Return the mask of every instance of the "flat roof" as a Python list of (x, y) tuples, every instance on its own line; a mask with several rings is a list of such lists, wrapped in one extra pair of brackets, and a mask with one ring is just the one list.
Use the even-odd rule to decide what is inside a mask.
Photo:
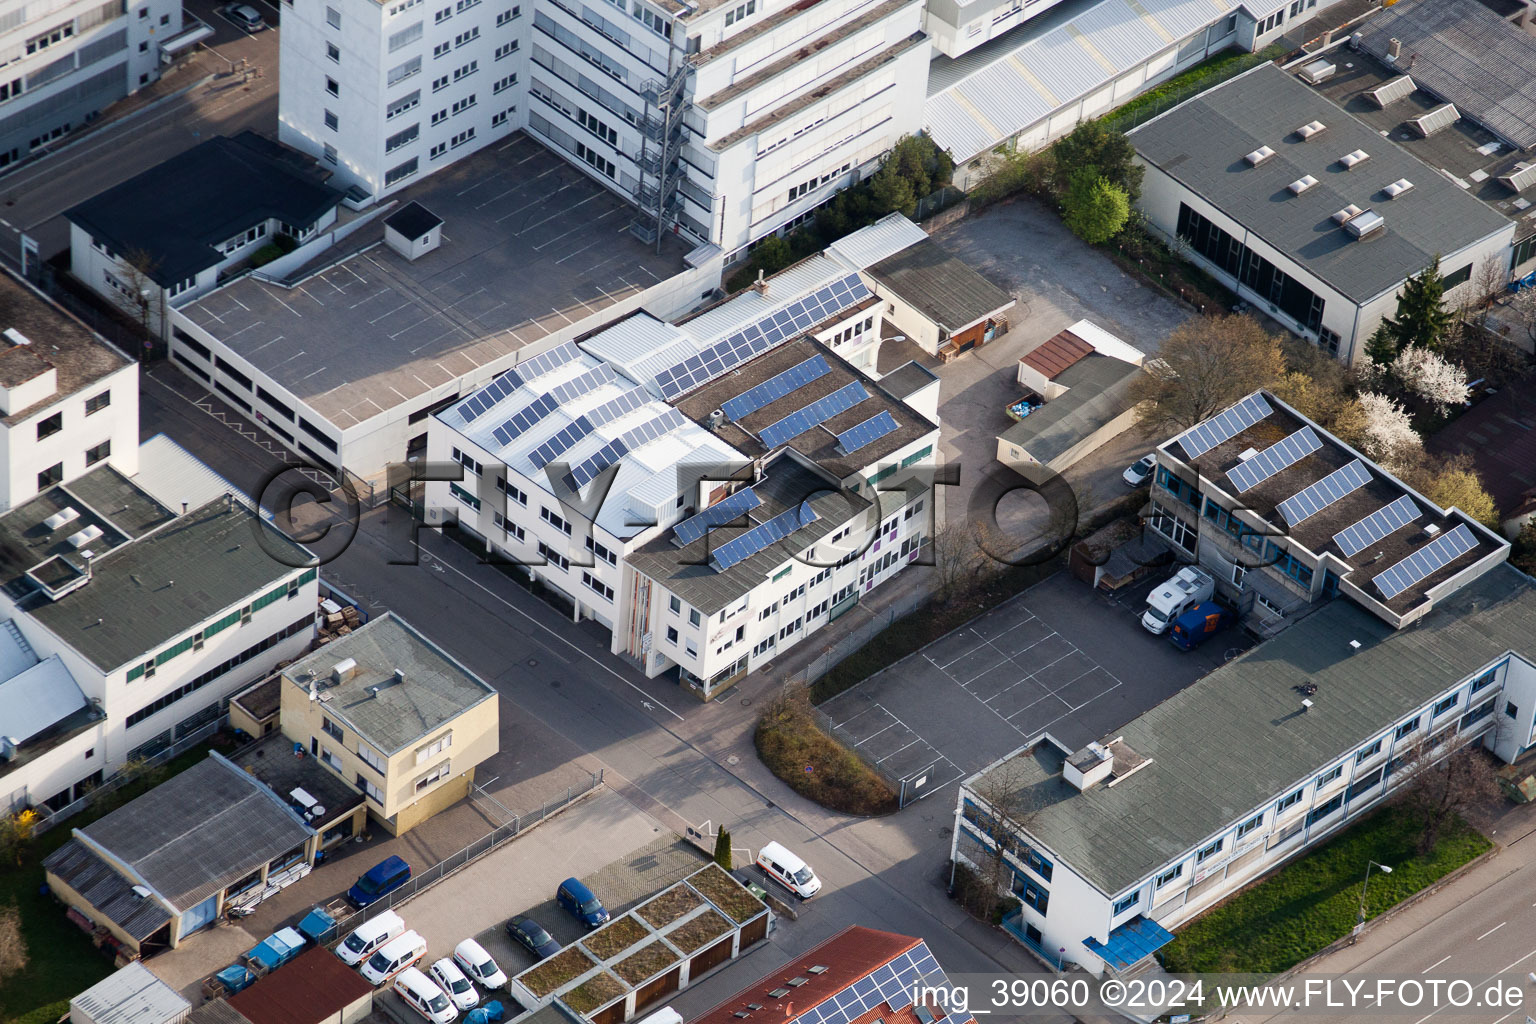
[[(293, 755), (293, 742), (278, 729), (230, 754), (230, 761), (265, 785), (297, 814), (320, 827), (364, 803), (364, 795), (314, 757)], [(301, 789), (314, 803), (305, 802), (293, 794)], [(314, 806), (325, 809), (311, 819), (309, 812)]]
[[(335, 715), (387, 755), (399, 751), (474, 706), (496, 697), (495, 690), (390, 611), (284, 668), (281, 675), (288, 685), (307, 691), (313, 680), (328, 713)], [(332, 681), (332, 667), (349, 658), (356, 662), (356, 671), (340, 683)]]
[(1019, 360), (1037, 371), (1049, 380), (1094, 351), (1093, 346), (1079, 338), (1069, 330), (1062, 330), (1028, 352)]
[(230, 997), (227, 1004), (252, 1024), (309, 1024), (328, 1019), (372, 993), (374, 987), (356, 970), (347, 966), (329, 948), (315, 947), (304, 952), (283, 968), (257, 980), (254, 984)]
[[(1191, 435), (1189, 430), (1158, 446), (1159, 451), (1196, 468), (1209, 482), (1239, 501), (1242, 507), (1316, 555), (1330, 554), (1352, 568), (1342, 576), (1393, 611), (1401, 613), (1423, 601), (1428, 590), (1509, 544), (1463, 515), (1453, 515), (1417, 493), (1312, 422), (1289, 409), (1270, 393), (1260, 391), (1272, 412), (1192, 460), (1181, 441)], [(1442, 537), (1460, 525), (1466, 525), (1477, 545), (1388, 600), (1371, 581), (1430, 542), (1424, 528), (1434, 525)], [(1312, 430), (1322, 446), (1241, 492), (1227, 474), (1243, 462), (1240, 456), (1251, 449), (1261, 452), (1305, 428)], [(1369, 480), (1296, 523), (1288, 523), (1278, 506), (1344, 466), (1359, 461)], [(1353, 554), (1345, 553), (1334, 536), (1406, 496), (1420, 513)]]
[(930, 239), (924, 239), (869, 267), (870, 274), (929, 319), (951, 333), (957, 333), (1014, 305), (1016, 301), (1011, 294), (994, 284)]
[[(1397, 288), (1402, 281), (1429, 266), (1439, 254), (1461, 250), (1509, 227), (1507, 218), (1462, 191), (1453, 182), (1397, 144), (1274, 65), (1265, 64), (1198, 95), (1128, 133), (1140, 157), (1230, 217), (1310, 273), (1359, 304)], [(1359, 241), (1331, 217), (1350, 204), (1374, 211), (1385, 219), (1385, 229)], [(1386, 198), (1383, 188), (1403, 178), (1415, 186), (1395, 199)], [(1327, 128), (1308, 142), (1296, 130), (1317, 120)], [(1351, 170), (1340, 164), (1340, 157), (1363, 150), (1369, 157)], [(1251, 167), (1244, 157), (1267, 145), (1275, 154)], [(1309, 174), (1317, 183), (1295, 195), (1287, 187)]]
[(886, 373), (879, 378), (881, 388), (903, 401), (939, 380), (934, 372), (915, 360), (911, 360)]
[(8, 387), (23, 383), (52, 367), (56, 372), (54, 391), (28, 408), (0, 409), (4, 424), (13, 426), (40, 410), (86, 388), (128, 365), (129, 359), (64, 310), (6, 270), (0, 274), (0, 331), (15, 329), (32, 343), (19, 346), (0, 336), (0, 377)]
[[(403, 203), (418, 201), (444, 220), (441, 246), (412, 262), (385, 245), (374, 245), (287, 289), (246, 276), (179, 309), (182, 313), (342, 430), (398, 407), (417, 404), (420, 397), (563, 329), (599, 316), (609, 307), (683, 271), (686, 245), (668, 234), (660, 254), (625, 230), (635, 213), (632, 207), (521, 131), (506, 141), (432, 174), (399, 195)], [(364, 228), (347, 244), (365, 245), (383, 238), (382, 222)]]
[[(1062, 754), (1045, 742), (988, 769), (988, 773), (1016, 787), (1029, 811), (1027, 831), (1108, 897), (1115, 897), (1249, 813), (1269, 803), (1447, 689), (1511, 650), (1527, 649), (1536, 631), (1536, 581), (1502, 564), (1441, 602), (1411, 629), (1397, 630), (1347, 599), (1335, 599), (1270, 640), (1207, 675), (1115, 733), (1148, 763), (1112, 788), (1101, 784), (1081, 792), (1061, 777)], [(1297, 682), (1316, 683), (1313, 713), (1302, 713)]]
[(1386, 56), (1391, 41), (1398, 40), (1413, 80), (1515, 145), (1525, 149), (1536, 147), (1536, 39), (1476, 0), (1401, 0), (1360, 23), (1361, 48), (1379, 58)]
[(323, 183), (330, 175), (317, 169), (314, 161), (247, 130), (234, 137), (215, 136), (65, 211), (64, 216), (123, 257), (141, 253), (148, 257), (142, 272), (165, 288), (221, 263), (226, 257), (216, 246), (255, 225), (271, 219), (306, 227), (340, 204), (344, 193)]
[(1130, 408), (1128, 395), (1131, 384), (1143, 372), (1138, 365), (1091, 351), (1054, 376), (1055, 383), (1067, 387), (1068, 391), (1033, 411), (1002, 433), (1002, 439), (1025, 450), (1038, 462), (1049, 463)]

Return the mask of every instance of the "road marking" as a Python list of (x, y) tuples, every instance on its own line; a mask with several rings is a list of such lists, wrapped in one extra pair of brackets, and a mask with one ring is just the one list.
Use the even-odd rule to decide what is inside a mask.
[(1499, 1018), (1492, 1024), (1500, 1024), (1509, 1017), (1514, 1015), (1514, 1013), (1519, 1011), (1510, 1011), (1510, 1012)]
[(1480, 941), (1503, 927), (1507, 922), (1501, 922), (1501, 923), (1478, 937), (1476, 941)]
[[(1525, 961), (1536, 955), (1536, 948), (1512, 962), (1502, 969), (1484, 980), (1489, 981), (1501, 974), (1508, 972)], [(1442, 1007), (1419, 1019), (1413, 1024), (1421, 1024), (1443, 1011), (1447, 1007)]]
[(1421, 974), (1427, 974), (1436, 967), (1450, 959), (1451, 955), (1447, 955), (1440, 960), (1431, 965), (1421, 972)]

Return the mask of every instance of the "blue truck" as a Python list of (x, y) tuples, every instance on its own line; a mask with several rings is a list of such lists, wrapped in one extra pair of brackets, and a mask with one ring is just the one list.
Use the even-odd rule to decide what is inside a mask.
[(1233, 615), (1228, 609), (1213, 601), (1205, 601), (1178, 616), (1174, 621), (1168, 635), (1171, 643), (1183, 650), (1190, 650), (1198, 646), (1211, 636), (1231, 623)]

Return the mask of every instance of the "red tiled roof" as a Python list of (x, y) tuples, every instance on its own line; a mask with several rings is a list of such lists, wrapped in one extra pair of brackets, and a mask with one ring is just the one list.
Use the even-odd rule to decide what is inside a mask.
[[(693, 1020), (692, 1024), (786, 1024), (920, 944), (920, 939), (858, 926), (851, 926), (785, 964)], [(733, 1015), (750, 1003), (760, 1004), (762, 1008), (751, 1012), (750, 1018), (740, 1019)], [(793, 978), (806, 978), (806, 982), (798, 987), (784, 984)], [(807, 969), (816, 965), (826, 966), (826, 971), (811, 974)], [(768, 992), (789, 989), (787, 994), (775, 997)]]
[(1050, 381), (1066, 369), (1094, 351), (1092, 346), (1069, 331), (1063, 330), (1022, 357), (1021, 361), (1043, 374)]
[(227, 1000), (229, 1004), (253, 1024), (312, 1024), (332, 1018), (343, 1008), (351, 1005), (372, 992), (373, 988), (357, 971), (343, 964), (335, 954), (322, 947), (315, 947)]
[(1485, 488), (1503, 514), (1521, 505), (1526, 493), (1536, 487), (1536, 383), (1526, 380), (1505, 388), (1463, 413), (1428, 440), (1426, 446), (1433, 454), (1469, 454)]

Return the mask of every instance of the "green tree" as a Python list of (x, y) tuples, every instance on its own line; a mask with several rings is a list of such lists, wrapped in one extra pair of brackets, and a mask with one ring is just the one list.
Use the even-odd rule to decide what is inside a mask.
[(1517, 568), (1529, 575), (1536, 576), (1536, 518), (1524, 525), (1513, 541), (1509, 561)]
[(728, 830), (723, 827), (717, 833), (713, 858), (714, 862), (727, 871), (732, 870), (732, 854), (731, 837)]
[(1096, 167), (1086, 166), (1073, 173), (1069, 187), (1062, 200), (1064, 224), (1078, 237), (1091, 244), (1100, 244), (1112, 238), (1123, 229), (1129, 217), (1129, 199), (1126, 190), (1099, 173)]
[(1091, 166), (1097, 168), (1097, 172), (1124, 191), (1129, 200), (1134, 201), (1140, 196), (1144, 168), (1135, 162), (1135, 149), (1124, 134), (1107, 127), (1101, 120), (1083, 121), (1069, 134), (1058, 140), (1051, 148), (1056, 170), (1054, 184), (1057, 191), (1063, 194), (1070, 188), (1075, 172)]
[(1372, 363), (1382, 366), (1390, 365), (1395, 359), (1398, 353), (1398, 341), (1393, 326), (1388, 320), (1384, 319), (1371, 334), (1366, 344), (1366, 353)]
[(1405, 347), (1416, 346), (1437, 352), (1452, 324), (1453, 314), (1443, 304), (1444, 288), (1437, 257), (1433, 263), (1419, 274), (1406, 281), (1398, 300), (1396, 317), (1386, 319), (1397, 344), (1392, 358)]
[(870, 180), (870, 193), (876, 218), (895, 211), (910, 216), (915, 212), (918, 195), (913, 186), (913, 182), (901, 174), (893, 162), (887, 161)]

